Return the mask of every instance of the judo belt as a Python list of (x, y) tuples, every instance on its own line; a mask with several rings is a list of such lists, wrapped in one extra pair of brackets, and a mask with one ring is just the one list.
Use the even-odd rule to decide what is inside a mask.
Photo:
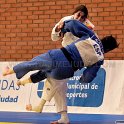
[(78, 70), (78, 66), (76, 66), (76, 64), (72, 58), (71, 57), (68, 51), (63, 47), (62, 46), (61, 50), (71, 65), (74, 71)]

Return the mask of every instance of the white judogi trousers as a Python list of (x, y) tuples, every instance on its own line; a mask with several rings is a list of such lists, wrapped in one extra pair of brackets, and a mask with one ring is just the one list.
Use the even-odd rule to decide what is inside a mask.
[(45, 81), (43, 91), (42, 98), (47, 101), (49, 101), (53, 98), (54, 98), (56, 109), (56, 110), (58, 113), (63, 111), (67, 111), (66, 95), (67, 89), (67, 85), (68, 79), (61, 80), (57, 80), (52, 78), (47, 78)]

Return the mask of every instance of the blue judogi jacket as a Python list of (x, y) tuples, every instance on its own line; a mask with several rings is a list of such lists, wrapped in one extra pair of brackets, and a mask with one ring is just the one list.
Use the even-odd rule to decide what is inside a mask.
[[(68, 20), (70, 21), (65, 21), (65, 24), (63, 29), (62, 30), (63, 33), (70, 32), (77, 37), (81, 38), (80, 39), (74, 42), (66, 47), (64, 48), (71, 54), (69, 55), (73, 54), (72, 57), (73, 60), (76, 61), (83, 61), (84, 67), (86, 67), (81, 78), (81, 82), (90, 82), (95, 78), (100, 67), (103, 64), (104, 56), (103, 57), (104, 52), (103, 47), (101, 42), (96, 36), (94, 32), (88, 28), (83, 24), (80, 22), (76, 20)], [(80, 69), (83, 67), (79, 65), (78, 69), (79, 68)], [(88, 57), (89, 55), (89, 59)], [(83, 43), (84, 42), (86, 43)], [(71, 52), (72, 51), (74, 52)], [(87, 60), (88, 59), (90, 60)]]

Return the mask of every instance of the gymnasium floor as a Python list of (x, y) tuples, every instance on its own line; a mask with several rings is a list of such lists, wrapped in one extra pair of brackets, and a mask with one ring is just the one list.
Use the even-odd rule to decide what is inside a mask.
[[(60, 115), (53, 113), (42, 113), (26, 112), (0, 112), (0, 124), (16, 124), (14, 123), (19, 124), (21, 123), (26, 124), (50, 124), (50, 121), (58, 120)], [(115, 124), (116, 120), (120, 120), (122, 121), (123, 119), (123, 122), (119, 122), (116, 124), (124, 124), (124, 115), (113, 115), (97, 114), (69, 114), (69, 116), (71, 124)]]

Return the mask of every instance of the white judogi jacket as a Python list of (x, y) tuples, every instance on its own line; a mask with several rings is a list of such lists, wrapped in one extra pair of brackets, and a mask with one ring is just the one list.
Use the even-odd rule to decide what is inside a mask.
[[(58, 26), (60, 22), (63, 22), (67, 20), (74, 20), (74, 15), (70, 15), (72, 16), (67, 16), (61, 19), (55, 26), (52, 31), (51, 36), (52, 41), (57, 41), (61, 39), (61, 37), (59, 35), (60, 32), (56, 32), (55, 30), (57, 26)], [(67, 32), (62, 39), (62, 46), (64, 47), (70, 44), (78, 39), (78, 37), (74, 36), (71, 32)], [(83, 23), (87, 26), (91, 25), (89, 26), (92, 27), (93, 30), (94, 26), (87, 18)]]

